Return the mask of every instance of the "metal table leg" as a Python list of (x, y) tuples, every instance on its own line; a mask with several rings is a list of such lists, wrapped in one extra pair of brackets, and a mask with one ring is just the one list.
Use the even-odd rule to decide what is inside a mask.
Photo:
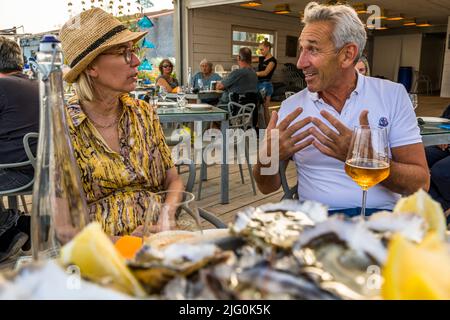
[(229, 204), (229, 177), (228, 154), (228, 143), (227, 130), (229, 127), (229, 121), (224, 119), (221, 123), (221, 129), (223, 142), (222, 149), (222, 154), (223, 160), (221, 166), (221, 204)]

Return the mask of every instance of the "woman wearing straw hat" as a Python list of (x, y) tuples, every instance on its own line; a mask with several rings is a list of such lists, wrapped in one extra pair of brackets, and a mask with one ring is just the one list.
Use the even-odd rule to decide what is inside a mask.
[[(141, 62), (134, 52), (133, 45), (145, 36), (146, 32), (132, 32), (111, 15), (97, 7), (83, 12), (66, 23), (59, 32), (64, 55), (71, 69), (64, 76), (65, 81), (74, 85), (76, 95), (69, 100), (67, 109), (69, 129), (87, 200), (91, 219), (101, 223), (105, 232), (111, 236), (120, 236), (128, 234), (138, 235), (142, 230), (145, 209), (149, 207), (152, 194), (164, 190), (183, 191), (183, 183), (176, 171), (156, 113), (145, 101), (133, 99), (127, 94), (135, 89), (137, 80), (137, 68)], [(184, 227), (188, 228), (193, 221), (188, 216), (179, 218)], [(166, 199), (166, 202), (177, 202), (182, 199)]]

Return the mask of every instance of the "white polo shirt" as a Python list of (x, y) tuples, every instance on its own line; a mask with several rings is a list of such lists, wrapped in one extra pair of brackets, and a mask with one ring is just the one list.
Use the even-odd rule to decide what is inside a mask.
[[(377, 126), (387, 127), (389, 147), (393, 148), (422, 142), (414, 110), (408, 95), (403, 85), (386, 80), (358, 75), (356, 90), (352, 92), (340, 114), (334, 108), (323, 101), (318, 94), (310, 92), (307, 88), (283, 101), (279, 113), (279, 122), (297, 108), (302, 106), (303, 112), (293, 123), (305, 117), (311, 116), (319, 118), (332, 129), (335, 129), (327, 120), (320, 115), (320, 110), (326, 110), (350, 129), (359, 125), (359, 115), (363, 109), (369, 110), (368, 118), (370, 126), (379, 127)], [(362, 190), (345, 172), (343, 162), (325, 155), (312, 145), (294, 154), (298, 180), (298, 193), (301, 200), (314, 200), (328, 205), (330, 210), (360, 207), (362, 198)], [(367, 208), (392, 209), (400, 196), (379, 184), (369, 189), (367, 199)], [(313, 124), (309, 124), (299, 131), (307, 130)]]

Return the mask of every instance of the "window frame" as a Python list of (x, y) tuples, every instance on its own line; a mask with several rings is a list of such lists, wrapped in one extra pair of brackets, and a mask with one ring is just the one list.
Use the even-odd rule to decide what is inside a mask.
[(233, 39), (233, 35), (235, 31), (237, 32), (241, 32), (261, 34), (268, 34), (273, 36), (272, 47), (271, 52), (274, 57), (277, 58), (277, 51), (276, 47), (277, 39), (277, 32), (274, 30), (257, 28), (253, 27), (247, 27), (239, 25), (231, 25), (231, 46), (230, 50), (232, 59), (237, 59), (237, 55), (233, 54), (233, 47), (236, 45), (240, 47), (250, 47), (259, 46), (260, 42), (242, 41), (238, 41)]

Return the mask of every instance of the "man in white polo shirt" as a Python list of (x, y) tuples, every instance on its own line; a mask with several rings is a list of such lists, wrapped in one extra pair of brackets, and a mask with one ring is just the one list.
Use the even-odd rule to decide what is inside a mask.
[[(391, 159), (390, 175), (386, 180), (368, 190), (366, 215), (380, 209), (392, 209), (400, 196), (410, 194), (421, 188), (429, 189), (429, 173), (419, 130), (414, 112), (406, 91), (402, 85), (388, 81), (359, 75), (354, 68), (366, 43), (366, 33), (363, 25), (353, 8), (343, 5), (325, 6), (312, 2), (307, 5), (304, 12), (304, 27), (299, 39), (300, 56), (297, 65), (305, 75), (307, 88), (284, 101), (278, 115), (274, 112), (268, 127), (265, 142), (260, 149), (260, 154), (265, 155), (272, 145), (270, 130), (278, 129), (279, 156), (268, 154), (272, 161), (294, 159), (297, 170), (299, 200), (315, 200), (328, 205), (331, 212), (336, 210), (351, 215), (359, 214), (362, 193), (360, 187), (347, 176), (344, 170), (344, 165), (348, 151), (353, 127), (362, 124), (387, 128)], [(263, 175), (261, 169), (272, 164), (259, 161), (254, 168), (254, 173), (259, 189), (264, 193), (270, 193), (280, 188), (281, 182), (279, 175)]]

